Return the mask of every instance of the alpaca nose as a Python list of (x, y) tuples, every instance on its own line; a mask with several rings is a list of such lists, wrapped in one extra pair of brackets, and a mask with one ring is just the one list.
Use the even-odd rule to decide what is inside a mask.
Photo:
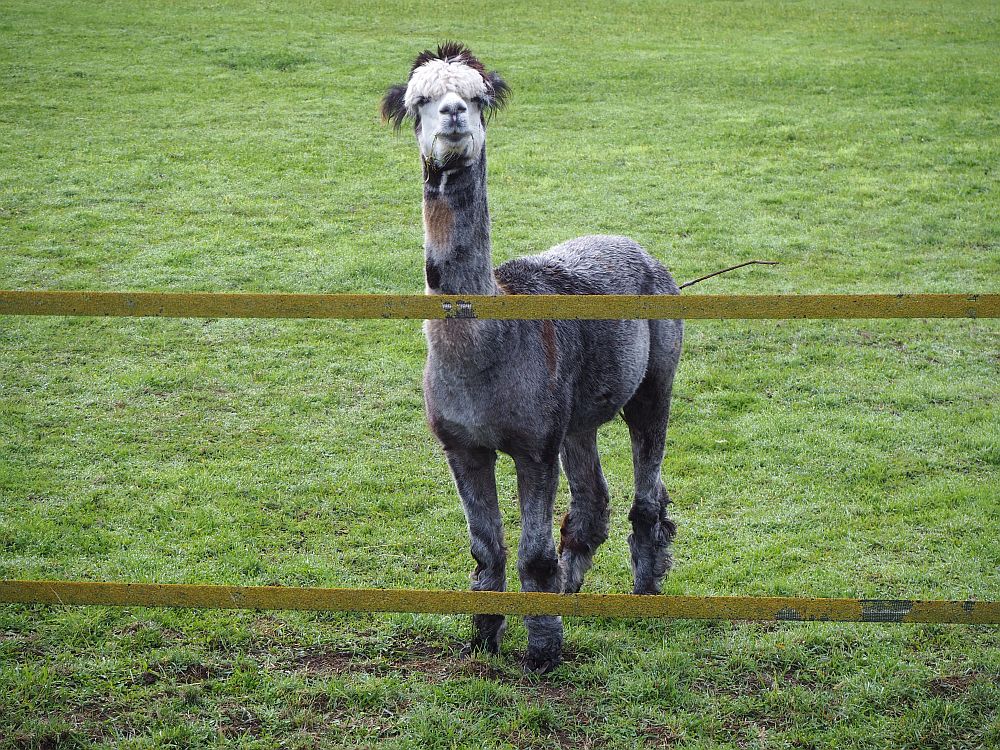
[(445, 127), (457, 130), (464, 130), (466, 127), (465, 117), (467, 110), (466, 103), (457, 97), (444, 101), (439, 108), (439, 112), (443, 117)]
[(449, 116), (455, 119), (462, 114), (467, 113), (467, 106), (461, 99), (444, 102), (439, 108), (439, 113), (445, 116)]

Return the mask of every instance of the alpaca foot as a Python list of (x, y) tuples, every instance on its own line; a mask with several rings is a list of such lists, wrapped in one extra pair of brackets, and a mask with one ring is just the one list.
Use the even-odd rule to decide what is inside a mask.
[(563, 626), (561, 617), (545, 616), (529, 616), (524, 618), (525, 624), (528, 631), (528, 647), (522, 665), (525, 671), (537, 674), (544, 674), (553, 670), (561, 663), (563, 642)]
[(653, 583), (648, 585), (638, 586), (638, 585), (634, 588), (632, 593), (635, 595), (657, 595), (661, 594), (659, 583)]
[(535, 651), (529, 647), (529, 649), (522, 661), (522, 667), (525, 672), (541, 675), (549, 673), (559, 666), (561, 662), (561, 655), (560, 651), (553, 652), (539, 651)]
[(461, 658), (469, 658), (479, 653), (484, 653), (495, 656), (500, 654), (499, 646), (485, 641), (470, 641), (464, 645), (460, 651)]
[(462, 656), (468, 656), (475, 652), (480, 651), (495, 655), (500, 654), (500, 647), (506, 628), (506, 620), (505, 616), (489, 615), (474, 615), (473, 620), (473, 635), (471, 641), (462, 650)]

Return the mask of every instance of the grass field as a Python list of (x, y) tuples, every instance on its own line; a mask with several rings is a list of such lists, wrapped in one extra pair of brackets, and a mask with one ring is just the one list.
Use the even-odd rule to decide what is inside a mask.
[[(782, 266), (741, 271), (695, 288), (714, 293), (996, 292), (1000, 269), (1000, 9), (995, 2), (703, 2), (630, 5), (464, 4), (0, 3), (0, 288), (414, 293), (423, 290), (419, 163), (411, 135), (394, 136), (377, 121), (377, 100), (420, 49), (452, 37), (466, 42), (513, 86), (512, 105), (489, 126), (490, 181), (496, 262), (587, 232), (631, 234), (684, 280), (751, 257), (777, 259)], [(568, 662), (544, 679), (524, 677), (516, 665), (526, 637), (515, 619), (499, 659), (459, 657), (469, 623), (461, 617), (0, 606), (0, 748), (404, 747), (409, 748), (972, 748), (1000, 746), (1000, 633), (996, 628), (568, 620)], [(464, 520), (441, 453), (423, 421), (420, 385), (424, 345), (417, 322), (0, 319), (0, 577), (464, 589), (470, 568)], [(664, 472), (680, 530), (667, 593), (1000, 599), (1000, 328), (995, 321), (689, 322)], [(601, 443), (614, 504), (611, 538), (598, 554), (585, 591), (629, 591), (626, 538), (632, 476), (627, 434), (620, 422), (604, 429)], [(508, 459), (498, 477), (509, 537), (517, 535), (515, 479)]]

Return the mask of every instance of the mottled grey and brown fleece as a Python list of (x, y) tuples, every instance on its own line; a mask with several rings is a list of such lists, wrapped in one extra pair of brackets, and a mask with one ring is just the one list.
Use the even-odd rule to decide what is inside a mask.
[[(629, 538), (635, 593), (654, 594), (671, 566), (669, 546), (676, 528), (667, 513), (669, 497), (660, 476), (672, 384), (681, 349), (681, 320), (519, 321), (452, 319), (426, 322), (428, 353), (424, 382), (425, 405), (431, 428), (442, 444), (467, 516), (474, 567), (472, 589), (504, 591), (507, 554), (495, 480), (497, 450), (510, 455), (515, 462), (522, 528), (518, 550), (518, 569), (522, 591), (578, 592), (596, 549), (608, 536), (609, 495), (597, 450), (597, 428), (621, 413), (630, 429), (636, 492), (629, 516), (633, 531)], [(631, 239), (618, 236), (588, 236), (571, 240), (539, 254), (492, 267), (485, 144), (476, 153), (444, 162), (424, 155), (425, 276), (428, 293), (499, 295), (504, 294), (678, 294), (678, 288), (668, 271)], [(560, 662), (563, 635), (561, 617), (525, 617), (528, 636), (526, 668), (543, 673)], [(487, 91), (506, 93), (506, 86), (458, 44), (423, 53), (413, 70), (430, 60), (469, 61), (483, 75)], [(474, 616), (472, 647), (498, 652), (505, 625), (504, 616)], [(562, 524), (558, 551), (553, 539), (553, 509), (561, 462), (571, 489), (571, 504)], [(412, 115), (420, 138), (421, 114), (403, 107), (404, 86), (391, 88), (383, 102), (383, 115), (397, 122)], [(450, 113), (448, 137), (463, 133), (461, 115)], [(491, 103), (485, 96), (478, 125), (484, 126)], [(453, 93), (448, 105), (459, 109)]]

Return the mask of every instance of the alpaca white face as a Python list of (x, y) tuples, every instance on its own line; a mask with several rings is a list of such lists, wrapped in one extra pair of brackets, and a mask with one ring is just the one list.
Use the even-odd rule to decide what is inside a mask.
[(472, 163), (479, 157), (485, 143), (485, 130), (483, 122), (481, 99), (477, 96), (466, 98), (455, 91), (449, 91), (442, 96), (435, 98), (420, 96), (415, 100), (416, 135), (422, 157), (439, 165), (444, 165), (457, 162), (467, 165)]
[(408, 117), (413, 118), (416, 136), (423, 160), (441, 167), (471, 165), (481, 156), (485, 142), (486, 119), (489, 112), (502, 106), (508, 91), (506, 83), (495, 73), (487, 73), (480, 62), (461, 44), (449, 43), (439, 47), (437, 53), (427, 51), (418, 56), (406, 85), (391, 87), (382, 102), (382, 116), (397, 127)]

